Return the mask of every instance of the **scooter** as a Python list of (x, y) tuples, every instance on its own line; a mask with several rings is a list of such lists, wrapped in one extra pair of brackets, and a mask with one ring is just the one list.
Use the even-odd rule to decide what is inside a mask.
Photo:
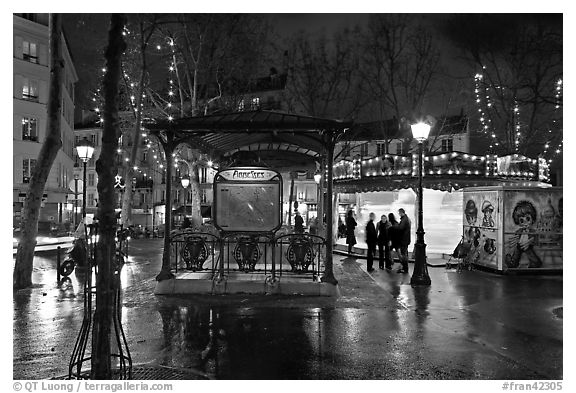
[[(74, 270), (76, 266), (81, 267), (88, 267), (88, 251), (86, 241), (84, 238), (76, 238), (73, 242), (73, 246), (66, 250), (66, 254), (67, 256), (61, 264), (58, 272), (63, 277), (69, 276)], [(125, 254), (122, 250), (122, 246), (123, 242), (130, 239), (130, 231), (127, 229), (119, 229), (116, 235), (116, 264), (119, 269), (125, 262)], [(90, 228), (91, 236), (94, 236), (95, 228)]]

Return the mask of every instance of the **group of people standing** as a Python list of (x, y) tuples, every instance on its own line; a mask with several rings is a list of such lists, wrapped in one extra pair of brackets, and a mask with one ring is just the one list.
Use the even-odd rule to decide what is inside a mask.
[[(374, 212), (370, 213), (368, 222), (365, 229), (367, 248), (367, 269), (369, 273), (374, 270), (373, 263), (377, 246), (379, 253), (379, 268), (391, 270), (395, 261), (391, 255), (391, 251), (395, 251), (401, 264), (398, 273), (408, 273), (408, 247), (411, 241), (411, 222), (406, 214), (404, 209), (400, 208), (398, 212), (401, 220), (398, 222), (394, 214), (382, 215), (380, 220), (375, 224), (376, 216)], [(346, 242), (348, 245), (348, 253), (352, 255), (352, 247), (356, 244), (355, 229), (357, 224), (353, 216), (352, 210), (349, 210), (346, 219)]]

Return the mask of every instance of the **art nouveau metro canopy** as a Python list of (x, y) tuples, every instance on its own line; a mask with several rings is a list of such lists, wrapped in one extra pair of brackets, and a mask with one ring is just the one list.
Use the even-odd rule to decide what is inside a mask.
[(170, 121), (160, 121), (150, 122), (145, 125), (151, 132), (165, 139), (169, 132), (176, 143), (188, 143), (212, 155), (225, 157), (240, 151), (281, 151), (283, 154), (276, 154), (276, 159), (281, 157), (288, 161), (298, 156), (308, 156), (314, 158), (321, 156), (324, 150), (326, 134), (342, 133), (351, 126), (350, 122), (293, 114), (277, 111), (257, 110), (183, 118)]

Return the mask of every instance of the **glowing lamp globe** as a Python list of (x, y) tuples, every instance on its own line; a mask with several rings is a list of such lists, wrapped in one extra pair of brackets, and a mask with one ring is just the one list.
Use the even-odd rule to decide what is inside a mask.
[(94, 145), (85, 137), (77, 144), (76, 149), (78, 156), (83, 162), (88, 162), (91, 158), (93, 154), (94, 150)]
[(317, 184), (321, 184), (320, 183), (322, 176), (320, 173), (316, 173), (314, 176), (314, 179)]
[(412, 133), (414, 138), (420, 142), (422, 142), (428, 139), (429, 133), (431, 128), (429, 124), (423, 123), (421, 122), (416, 124), (412, 124), (411, 127)]
[(181, 178), (181, 183), (183, 188), (187, 188), (188, 187), (190, 183), (190, 179), (188, 175), (186, 175)]

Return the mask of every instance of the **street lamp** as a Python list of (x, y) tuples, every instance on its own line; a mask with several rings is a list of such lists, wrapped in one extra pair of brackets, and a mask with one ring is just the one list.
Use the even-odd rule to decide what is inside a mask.
[(317, 218), (318, 222), (317, 229), (317, 234), (322, 235), (323, 225), (323, 190), (321, 182), (322, 180), (322, 173), (318, 172), (314, 174), (314, 179), (317, 185)]
[(418, 142), (418, 201), (418, 227), (416, 233), (417, 237), (415, 245), (415, 264), (413, 274), (410, 283), (412, 285), (431, 285), (431, 281), (428, 273), (426, 261), (426, 245), (424, 242), (423, 215), (423, 192), (422, 181), (423, 175), (422, 171), (423, 161), (423, 142), (427, 140), (431, 128), (429, 124), (420, 122), (411, 126), (413, 136)]
[(74, 205), (74, 227), (75, 229), (78, 225), (77, 214), (77, 208), (78, 188), (78, 184), (79, 176), (76, 172), (74, 175), (74, 190), (75, 194)]
[(86, 210), (86, 190), (87, 186), (86, 177), (86, 169), (87, 163), (92, 157), (94, 150), (94, 145), (85, 137), (76, 145), (76, 149), (79, 159), (83, 161), (83, 204), (82, 215), (83, 221), (85, 224)]
[[(190, 179), (188, 175), (184, 175), (181, 179), (181, 184), (184, 189), (186, 192), (186, 190), (190, 184)], [(186, 217), (186, 205), (187, 193), (185, 192), (184, 197), (184, 217)]]

